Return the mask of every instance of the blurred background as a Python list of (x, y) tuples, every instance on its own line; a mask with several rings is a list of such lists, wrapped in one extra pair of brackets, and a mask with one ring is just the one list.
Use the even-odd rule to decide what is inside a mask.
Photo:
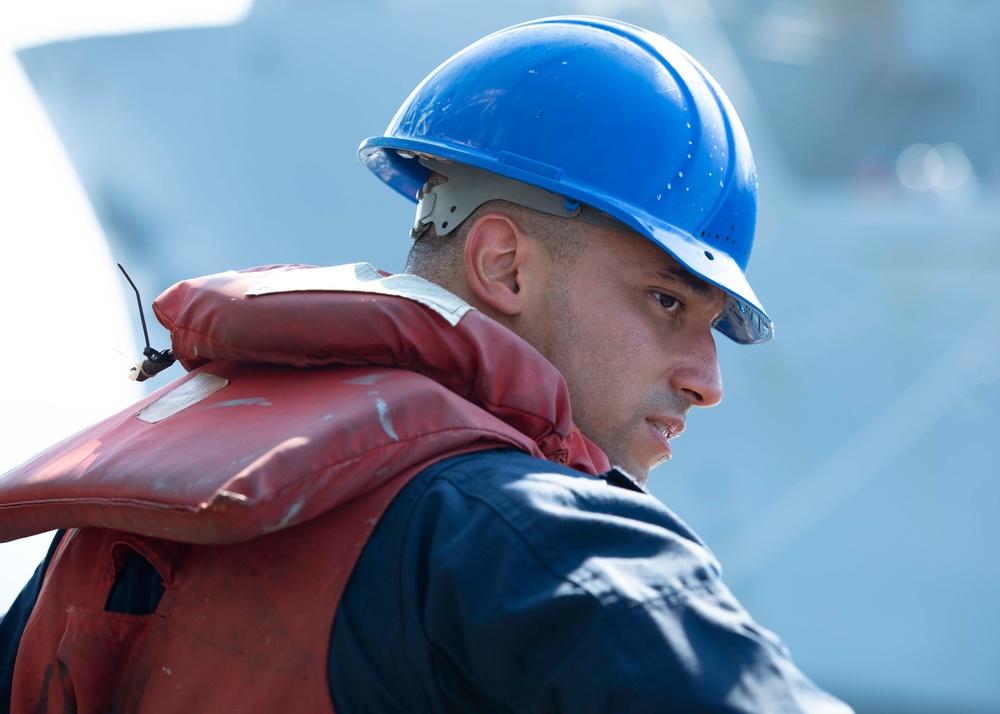
[[(154, 348), (168, 347), (168, 334), (154, 322), (148, 305), (159, 292), (182, 277), (281, 261), (319, 264), (370, 261), (391, 272), (403, 267), (413, 206), (379, 183), (354, 157), (360, 140), (380, 133), (408, 93), (434, 66), (477, 38), (515, 22), (563, 12), (612, 16), (656, 30), (691, 52), (726, 87), (755, 148), (762, 201), (750, 278), (777, 325), (776, 341), (754, 348), (718, 340), (727, 390), (722, 407), (693, 415), (672, 461), (651, 476), (652, 491), (700, 532), (722, 561), (727, 582), (759, 621), (784, 637), (801, 669), (862, 712), (1000, 712), (999, 518), (1000, 313), (1000, 3), (980, 0), (512, 0), (503, 3), (397, 0), (179, 0), (164, 8), (122, 0), (40, 0), (0, 6), (0, 302), (3, 350), (0, 354), (0, 471), (144, 395), (124, 376), (143, 348), (134, 296), (113, 263), (122, 261), (142, 291)], [(0, 613), (5, 610), (44, 553), (47, 535), (0, 546)], [(153, 383), (159, 387), (180, 372), (176, 366)]]

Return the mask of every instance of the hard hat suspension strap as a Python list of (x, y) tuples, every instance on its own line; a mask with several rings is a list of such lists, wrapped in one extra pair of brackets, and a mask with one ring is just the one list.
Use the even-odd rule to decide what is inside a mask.
[(418, 201), (414, 225), (410, 233), (412, 238), (420, 238), (433, 223), (437, 236), (449, 234), (480, 206), (491, 200), (502, 200), (559, 217), (573, 219), (623, 232), (634, 233), (631, 228), (601, 211), (567, 197), (488, 171), (470, 165), (445, 161), (439, 158), (420, 155), (419, 162), (432, 171), (446, 176), (448, 180), (437, 184), (427, 182), (417, 193)]

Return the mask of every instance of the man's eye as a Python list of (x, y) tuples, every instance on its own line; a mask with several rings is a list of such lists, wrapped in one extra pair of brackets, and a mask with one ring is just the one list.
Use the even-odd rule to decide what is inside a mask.
[(655, 293), (655, 297), (662, 307), (668, 310), (676, 310), (680, 305), (679, 300), (671, 295), (663, 293)]

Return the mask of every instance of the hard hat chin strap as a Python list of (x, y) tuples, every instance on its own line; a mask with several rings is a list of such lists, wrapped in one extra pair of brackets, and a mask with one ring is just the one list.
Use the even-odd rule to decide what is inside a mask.
[(635, 233), (631, 228), (601, 211), (558, 194), (466, 164), (456, 163), (422, 155), (419, 159), (421, 164), (432, 171), (446, 176), (448, 180), (439, 184), (427, 183), (416, 193), (418, 201), (414, 225), (410, 232), (412, 239), (420, 238), (433, 223), (437, 235), (442, 236), (451, 232), (480, 206), (491, 200), (502, 200), (559, 217), (573, 219), (623, 232)]

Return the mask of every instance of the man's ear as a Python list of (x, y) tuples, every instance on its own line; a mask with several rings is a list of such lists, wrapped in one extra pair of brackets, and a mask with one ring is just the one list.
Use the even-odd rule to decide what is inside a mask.
[(502, 213), (488, 213), (478, 218), (468, 233), (464, 253), (466, 273), (469, 287), (478, 300), (504, 316), (513, 317), (519, 315), (523, 307), (523, 291), (525, 275), (525, 265), (532, 252), (533, 239), (519, 227), (512, 218)]

